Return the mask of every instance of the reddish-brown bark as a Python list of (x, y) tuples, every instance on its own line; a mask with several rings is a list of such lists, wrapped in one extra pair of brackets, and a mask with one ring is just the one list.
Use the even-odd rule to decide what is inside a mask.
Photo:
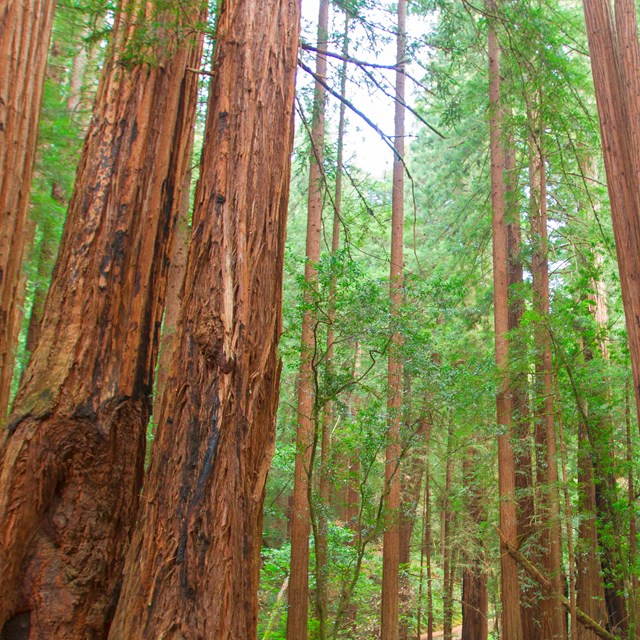
[[(535, 508), (533, 496), (531, 418), (528, 402), (527, 372), (517, 372), (512, 382), (513, 414), (513, 441), (515, 468), (515, 484), (517, 500), (517, 531), (519, 546), (526, 546), (531, 537), (535, 516)], [(509, 137), (505, 145), (505, 178), (506, 196), (505, 201), (507, 229), (508, 258), (509, 308), (508, 327), (511, 334), (515, 333), (519, 327), (524, 310), (523, 293), (523, 268), (521, 252), (521, 218), (518, 193), (518, 176), (513, 138)], [(523, 632), (523, 640), (537, 640), (538, 628), (536, 621), (539, 617), (539, 600), (536, 587), (527, 580), (522, 585), (520, 610)]]
[(451, 499), (454, 464), (453, 455), (453, 428), (451, 423), (448, 428), (445, 472), (444, 493), (442, 501), (441, 522), (441, 551), (443, 582), (442, 604), (443, 610), (443, 640), (451, 640), (453, 627), (453, 584), (455, 572), (454, 555), (455, 550), (452, 541), (452, 532), (454, 521), (454, 514)]
[[(578, 440), (578, 477), (580, 521), (576, 551), (576, 606), (603, 626), (606, 626), (607, 614), (602, 578), (602, 572), (598, 550), (598, 542), (596, 518), (596, 501), (591, 454), (586, 425), (582, 419), (579, 424)], [(577, 628), (579, 640), (596, 640), (597, 634), (581, 625)]]
[[(488, 640), (488, 592), (487, 587), (488, 579), (482, 539), (478, 532), (472, 545), (465, 546), (466, 563), (463, 573), (462, 606), (462, 640)], [(464, 461), (463, 474), (463, 481), (468, 495), (467, 510), (477, 530), (486, 517), (482, 493), (474, 465), (478, 459), (478, 452), (472, 446), (468, 451)]]
[(25, 250), (25, 234), (29, 192), (36, 146), (36, 139), (49, 44), (56, 0), (34, 0), (27, 2), (11, 0), (0, 0), (0, 426), (4, 425), (8, 409), (14, 363), (16, 328), (19, 324), (20, 273)]
[[(638, 93), (640, 86), (640, 61), (635, 3), (625, 0), (615, 1), (615, 22), (610, 3), (603, 0), (584, 0), (584, 9), (598, 112), (614, 234), (633, 376), (636, 407), (640, 407), (640, 289), (637, 284), (640, 280), (640, 189), (640, 123), (638, 113)], [(601, 483), (596, 486), (596, 499), (599, 511), (607, 511), (607, 486), (614, 487), (603, 474), (608, 472), (600, 465), (595, 434), (589, 433), (591, 444), (594, 449), (594, 469)], [(605, 591), (611, 628), (625, 629), (627, 619), (624, 601), (614, 592), (620, 590), (613, 588)], [(603, 569), (609, 585), (614, 583), (617, 562), (606, 549), (602, 557)]]
[[(422, 488), (422, 478), (424, 467), (424, 460), (427, 453), (424, 441), (429, 430), (428, 420), (424, 416), (420, 421), (417, 431), (412, 439), (410, 452), (401, 476), (400, 536), (399, 549), (399, 558), (400, 566), (408, 567), (411, 557), (411, 541)], [(410, 617), (411, 590), (407, 573), (403, 571), (401, 580), (400, 605), (401, 613), (405, 616)], [(410, 634), (409, 627), (406, 621), (402, 620), (400, 626), (400, 640), (407, 640)], [(406, 424), (407, 433), (410, 433), (410, 424)]]
[[(501, 374), (497, 396), (497, 421), (504, 431), (498, 438), (498, 465), (500, 508), (500, 530), (508, 544), (517, 545), (518, 535), (515, 496), (515, 475), (514, 454), (511, 441), (512, 401), (510, 390), (508, 330), (509, 325), (508, 290), (508, 243), (505, 219), (504, 153), (501, 138), (502, 109), (500, 95), (500, 49), (494, 25), (490, 22), (488, 38), (490, 122), (491, 185), (492, 204), (494, 311), (496, 364)], [(501, 537), (501, 576), (502, 628), (506, 640), (522, 640), (522, 627), (520, 611), (520, 591), (517, 564), (507, 551), (506, 545)], [(495, 14), (496, 6), (494, 2), (487, 2), (490, 13)]]
[[(398, 640), (399, 630), (399, 559), (400, 535), (399, 530), (401, 437), (403, 374), (403, 365), (400, 353), (402, 339), (398, 330), (394, 329), (389, 350), (388, 369), (388, 426), (385, 473), (385, 493), (384, 504), (386, 520), (383, 541), (383, 564), (381, 610), (381, 640)], [(397, 7), (397, 56), (395, 120), (394, 133), (394, 146), (395, 154), (393, 168), (390, 279), (390, 316), (393, 322), (399, 317), (403, 294), (404, 169), (401, 159), (404, 154), (404, 116), (405, 78), (404, 71), (406, 51), (406, 19), (407, 5), (406, 0), (399, 0)]]
[[(543, 570), (558, 594), (563, 592), (561, 569), (561, 534), (559, 516), (558, 476), (556, 454), (556, 439), (554, 419), (553, 361), (548, 323), (550, 306), (549, 289), (546, 188), (546, 171), (542, 136), (543, 126), (539, 117), (529, 113), (529, 121), (531, 130), (529, 176), (531, 233), (532, 245), (533, 308), (537, 315), (537, 323), (534, 331), (536, 352), (535, 367), (536, 378), (535, 435), (537, 460), (538, 504), (539, 525), (536, 532)], [(553, 596), (542, 594), (539, 611), (539, 624), (538, 637), (543, 640), (566, 637), (565, 614), (561, 603)]]
[[(123, 63), (119, 57), (136, 34), (131, 12), (116, 13), (111, 54), (105, 66), (91, 126), (82, 154), (58, 259), (41, 324), (39, 340), (21, 384), (0, 449), (0, 626), (26, 620), (28, 630), (24, 638), (70, 639), (103, 636), (109, 622), (137, 504), (143, 468), (145, 434), (166, 276), (166, 254), (187, 162), (186, 145), (195, 115), (197, 78), (185, 69), (199, 65), (201, 37), (167, 28), (158, 47), (145, 53), (162, 64)], [(190, 24), (201, 16), (195, 5), (183, 16)], [(146, 5), (151, 18), (155, 5)]]
[(616, 0), (615, 5), (615, 23), (610, 2), (603, 0), (584, 0), (584, 8), (604, 158), (624, 308), (633, 375), (636, 406), (640, 417), (640, 302), (640, 287), (636, 286), (640, 279), (640, 191), (638, 187), (640, 180), (640, 120), (638, 114), (638, 99), (640, 79), (640, 61), (635, 4), (627, 0)]
[(114, 640), (145, 638), (206, 638), (230, 640), (256, 638), (263, 499), (274, 444), (280, 368), (277, 345), (281, 329), (282, 277), (293, 130), (293, 106), (300, 9), (298, 0), (224, 0), (220, 5), (204, 144), (194, 208), (193, 225), (181, 314), (169, 379), (163, 402), (140, 517), (127, 558), (124, 585), (109, 636)]
[[(302, 640), (307, 637), (308, 604), (309, 596), (309, 552), (311, 480), (316, 430), (319, 426), (319, 409), (315, 389), (314, 377), (318, 375), (316, 359), (318, 313), (314, 307), (313, 290), (316, 286), (317, 274), (316, 265), (320, 258), (321, 246), (323, 195), (323, 178), (322, 165), (324, 153), (326, 89), (323, 85), (327, 67), (326, 51), (330, 0), (321, 0), (319, 7), (318, 32), (318, 51), (316, 57), (316, 76), (312, 120), (306, 239), (305, 292), (305, 311), (302, 322), (300, 373), (298, 391), (298, 416), (293, 494), (290, 513), (291, 535), (290, 583), (288, 597), (287, 638), (291, 640)], [(316, 567), (320, 576), (320, 597), (316, 602), (321, 619), (324, 615), (323, 576), (326, 567), (317, 563)], [(322, 619), (323, 633), (326, 620)], [(323, 550), (321, 541), (321, 561)]]

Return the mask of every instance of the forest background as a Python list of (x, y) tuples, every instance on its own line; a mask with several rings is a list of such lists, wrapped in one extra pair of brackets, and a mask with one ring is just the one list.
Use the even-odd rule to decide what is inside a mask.
[[(286, 611), (303, 611), (303, 633), (315, 638), (394, 638), (384, 630), (385, 535), (397, 531), (396, 637), (454, 637), (458, 626), (463, 638), (639, 637), (638, 481), (640, 441), (627, 331), (601, 137), (582, 3), (522, 0), (476, 5), (466, 0), (409, 1), (406, 49), (396, 60), (399, 3), (346, 1), (303, 3), (282, 303), (283, 322), (279, 350), (282, 363), (275, 449), (265, 491), (257, 637), (301, 639)], [(45, 75), (20, 284), (19, 325), (10, 387), (14, 398), (35, 347), (78, 166), (118, 8), (109, 2), (70, 0), (56, 4)], [(199, 84), (191, 154), (173, 244), (145, 455), (150, 458), (178, 321), (205, 127), (219, 6), (199, 28), (205, 34), (202, 61), (187, 70)], [(503, 177), (507, 330), (508, 362), (495, 359), (498, 351), (496, 261), (496, 169)], [(389, 302), (399, 275), (391, 275), (393, 192), (403, 194), (401, 303)], [(519, 636), (511, 636), (505, 619), (504, 558), (511, 553), (517, 560)], [(511, 451), (512, 496), (499, 484), (498, 450), (506, 437)], [(308, 214), (319, 197), (318, 256), (309, 256)], [(307, 549), (295, 579), (293, 528), (303, 519)], [(502, 508), (511, 501), (518, 513), (514, 539), (504, 528)], [(512, 397), (509, 421), (496, 416), (496, 393)], [(392, 115), (399, 102), (410, 126), (400, 136)], [(491, 33), (499, 45), (499, 69), (489, 67)], [(399, 394), (394, 394), (389, 362), (401, 363)], [(310, 410), (301, 410), (301, 386), (310, 383)], [(597, 623), (594, 631), (579, 621), (578, 608)], [(407, 98), (398, 97), (398, 75), (407, 81)], [(323, 110), (324, 132), (318, 137), (318, 111)], [(489, 91), (498, 77), (501, 85), (498, 98)], [(304, 580), (305, 589), (290, 589), (293, 579)], [(556, 602), (566, 593), (568, 615)], [(324, 8), (328, 26), (317, 24)], [(399, 503), (389, 504), (395, 486)]]

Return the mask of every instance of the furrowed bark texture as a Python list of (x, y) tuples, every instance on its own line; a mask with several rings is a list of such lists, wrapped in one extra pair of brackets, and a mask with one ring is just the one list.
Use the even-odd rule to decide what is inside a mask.
[[(40, 337), (24, 376), (0, 447), (0, 628), (13, 626), (16, 617), (26, 624), (19, 638), (71, 639), (104, 636), (110, 618), (137, 504), (143, 469), (145, 435), (167, 270), (166, 258), (187, 162), (186, 144), (195, 116), (197, 79), (185, 69), (200, 64), (201, 38), (167, 27), (156, 50), (146, 52), (162, 64), (147, 65), (118, 59), (136, 33), (131, 13), (119, 12), (115, 19), (111, 55), (106, 63), (90, 129), (82, 154), (59, 253), (40, 328)], [(150, 2), (144, 6), (150, 17), (163, 21)], [(197, 20), (201, 12), (196, 6), (185, 19)]]
[(56, 0), (32, 0), (28, 1), (0, 0), (0, 426), (4, 425), (8, 410), (14, 364), (16, 327), (19, 314), (20, 274), (25, 248), (25, 233), (30, 185), (36, 146), (36, 141), (49, 43)]
[[(494, 312), (496, 364), (501, 373), (497, 398), (497, 422), (504, 428), (504, 433), (498, 436), (498, 465), (500, 508), (500, 527), (505, 538), (511, 545), (516, 545), (518, 536), (516, 515), (514, 455), (511, 440), (511, 426), (512, 400), (510, 391), (508, 327), (508, 244), (505, 215), (504, 153), (501, 140), (502, 111), (500, 96), (500, 49), (494, 26), (490, 23), (488, 39), (490, 110), (491, 191), (492, 201)], [(506, 544), (501, 541), (501, 588), (503, 633), (505, 640), (522, 640), (522, 630), (520, 610), (520, 593), (517, 563), (507, 552)], [(490, 13), (495, 13), (496, 7), (495, 2), (487, 2)]]
[[(632, 367), (636, 407), (640, 409), (640, 286), (640, 252), (640, 191), (638, 187), (640, 179), (640, 125), (638, 111), (638, 94), (640, 90), (640, 60), (635, 3), (624, 0), (616, 0), (615, 5), (615, 20), (610, 3), (603, 0), (584, 0), (584, 9), (599, 118), (604, 160), (611, 206), (611, 211)], [(608, 589), (606, 593), (610, 625), (621, 630), (626, 628), (625, 602)], [(607, 576), (609, 560), (606, 553), (603, 557), (603, 570)]]
[(192, 234), (182, 308), (169, 380), (163, 403), (137, 530), (127, 557), (123, 589), (109, 636), (112, 640), (202, 638), (233, 640), (256, 637), (263, 498), (266, 478), (274, 448), (280, 367), (276, 346), (281, 332), (282, 274), (293, 130), (293, 106), (300, 9), (298, 0), (224, 0), (220, 6), (199, 185), (196, 190)]
[[(400, 472), (403, 371), (403, 365), (400, 353), (403, 338), (395, 328), (389, 351), (388, 370), (388, 428), (385, 473), (385, 508), (386, 520), (383, 538), (383, 563), (381, 613), (381, 640), (399, 640), (399, 599), (400, 525), (399, 520), (401, 477)], [(394, 159), (393, 169), (390, 278), (390, 316), (393, 322), (399, 315), (403, 297), (403, 240), (404, 218), (404, 166), (399, 158), (404, 156), (404, 115), (405, 77), (404, 73), (406, 50), (406, 0), (399, 0), (397, 7), (397, 57), (395, 118)]]
[[(307, 637), (309, 586), (309, 551), (311, 482), (315, 452), (316, 431), (319, 426), (319, 408), (315, 390), (317, 339), (318, 312), (314, 307), (313, 294), (317, 281), (316, 265), (320, 258), (321, 250), (323, 196), (323, 181), (322, 164), (324, 155), (326, 90), (321, 81), (316, 81), (314, 86), (307, 216), (305, 282), (305, 310), (302, 321), (300, 376), (298, 390), (298, 416), (294, 484), (290, 515), (291, 533), (290, 585), (288, 595), (287, 640), (302, 640)], [(329, 0), (321, 0), (319, 7), (318, 32), (318, 51), (316, 57), (316, 75), (323, 81), (326, 76), (327, 68), (326, 50), (329, 19)], [(322, 632), (325, 633), (324, 567), (317, 561), (316, 566), (319, 584), (319, 597), (316, 601)], [(326, 546), (320, 541), (320, 561)], [(320, 522), (320, 528), (326, 528), (326, 523)]]
[(636, 404), (640, 416), (640, 286), (640, 252), (640, 192), (638, 185), (640, 178), (640, 125), (638, 111), (640, 67), (635, 5), (627, 0), (615, 1), (615, 23), (610, 3), (605, 0), (584, 0), (584, 8), (596, 99), (598, 109), (604, 161), (611, 205), (611, 211), (631, 360)]

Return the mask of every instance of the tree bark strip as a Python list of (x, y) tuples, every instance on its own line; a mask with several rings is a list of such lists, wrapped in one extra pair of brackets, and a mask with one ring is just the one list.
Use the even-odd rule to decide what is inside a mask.
[[(306, 287), (304, 296), (305, 304), (302, 325), (300, 373), (298, 391), (298, 417), (293, 495), (290, 514), (291, 534), (290, 587), (288, 593), (287, 640), (302, 640), (307, 637), (309, 589), (309, 557), (310, 511), (314, 450), (320, 416), (316, 392), (317, 360), (316, 362), (318, 313), (315, 308), (314, 291), (317, 279), (317, 264), (321, 254), (322, 213), (323, 205), (323, 175), (322, 164), (324, 155), (326, 90), (323, 85), (327, 67), (326, 51), (329, 14), (329, 0), (321, 0), (319, 7), (318, 32), (318, 51), (316, 57), (316, 75), (320, 80), (315, 81), (312, 120), (307, 219), (305, 281)], [(322, 594), (316, 605), (322, 618), (324, 613)], [(318, 574), (323, 573), (326, 567), (317, 566)], [(326, 633), (324, 619), (322, 632)], [(320, 580), (323, 591), (323, 575)]]
[[(462, 607), (462, 640), (488, 640), (488, 577), (486, 569), (486, 560), (481, 535), (476, 533), (475, 539), (471, 545), (466, 547), (466, 563), (463, 572)], [(465, 458), (463, 466), (463, 482), (468, 495), (467, 509), (478, 532), (480, 526), (486, 519), (484, 500), (478, 477), (474, 469), (474, 463), (478, 458), (478, 453), (474, 447), (470, 447)]]
[(4, 425), (9, 405), (14, 361), (19, 311), (18, 306), (21, 268), (24, 255), (28, 204), (49, 44), (52, 30), (55, 0), (32, 0), (26, 1), (0, 0), (0, 426)]
[(275, 418), (278, 401), (280, 365), (276, 347), (282, 329), (281, 314), (284, 247), (293, 133), (293, 104), (299, 30), (299, 0), (223, 0), (220, 8), (199, 184), (196, 189), (192, 233), (181, 315), (169, 383), (163, 401), (139, 522), (127, 558), (123, 589), (109, 637), (113, 640), (152, 638), (206, 638), (230, 640), (256, 638), (263, 499), (275, 441)]
[[(494, 312), (496, 364), (500, 373), (499, 389), (497, 395), (497, 421), (504, 431), (498, 438), (498, 465), (500, 508), (500, 526), (508, 544), (517, 545), (518, 536), (515, 497), (515, 481), (514, 454), (511, 441), (512, 401), (510, 390), (508, 330), (509, 326), (508, 291), (508, 245), (505, 218), (504, 154), (501, 138), (502, 109), (500, 95), (500, 49), (494, 24), (490, 21), (488, 39), (490, 118), (491, 189), (492, 201)], [(501, 541), (501, 577), (502, 627), (505, 640), (522, 640), (522, 627), (520, 611), (520, 591), (517, 562), (506, 552), (506, 543)], [(487, 2), (490, 13), (495, 14), (496, 6), (494, 2)]]
[[(388, 368), (388, 396), (387, 400), (388, 422), (385, 474), (385, 499), (384, 504), (386, 521), (383, 539), (383, 565), (381, 611), (381, 640), (399, 640), (399, 548), (400, 544), (399, 521), (400, 497), (400, 474), (403, 368), (400, 352), (402, 339), (398, 330), (394, 329), (389, 351)], [(407, 0), (399, 0), (397, 7), (397, 56), (395, 117), (394, 160), (393, 168), (391, 253), (390, 276), (390, 316), (393, 323), (399, 316), (403, 298), (403, 240), (404, 218), (404, 167), (401, 159), (404, 155), (404, 108), (405, 88), (406, 22)]]
[[(537, 322), (534, 331), (535, 348), (536, 398), (535, 424), (538, 492), (538, 516), (540, 523), (536, 532), (544, 571), (558, 593), (562, 593), (561, 558), (561, 534), (559, 516), (558, 476), (557, 467), (554, 410), (553, 368), (551, 342), (548, 327), (550, 307), (548, 256), (546, 169), (543, 148), (543, 124), (539, 114), (529, 113), (528, 117), (531, 131), (529, 147), (530, 160), (529, 173), (531, 235), (532, 249), (533, 307), (537, 315)], [(561, 639), (566, 635), (564, 613), (556, 599), (543, 594), (539, 612), (539, 637), (543, 640)]]

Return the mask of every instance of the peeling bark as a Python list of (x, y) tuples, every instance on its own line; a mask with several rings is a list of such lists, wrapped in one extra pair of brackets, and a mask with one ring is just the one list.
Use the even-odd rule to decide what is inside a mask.
[[(17, 395), (0, 450), (0, 628), (9, 629), (18, 620), (29, 619), (28, 638), (66, 639), (104, 637), (113, 610), (126, 549), (135, 515), (143, 468), (145, 435), (166, 277), (166, 258), (187, 161), (186, 142), (195, 117), (197, 79), (185, 69), (199, 65), (202, 38), (167, 27), (157, 48), (144, 53), (163, 63), (150, 65), (119, 59), (136, 33), (131, 11), (116, 14), (111, 52), (104, 70), (91, 125), (80, 162), (57, 262), (40, 327), (40, 337)], [(183, 19), (197, 21), (202, 11), (194, 5)], [(148, 2), (149, 17), (164, 21)]]
[(115, 640), (143, 638), (237, 640), (256, 638), (263, 499), (266, 479), (274, 447), (280, 371), (277, 344), (282, 329), (281, 316), (284, 245), (293, 134), (293, 106), (300, 9), (298, 0), (224, 0), (220, 6), (204, 143), (197, 190), (182, 309), (168, 384), (163, 400), (139, 521), (127, 558), (123, 589), (109, 637)]

